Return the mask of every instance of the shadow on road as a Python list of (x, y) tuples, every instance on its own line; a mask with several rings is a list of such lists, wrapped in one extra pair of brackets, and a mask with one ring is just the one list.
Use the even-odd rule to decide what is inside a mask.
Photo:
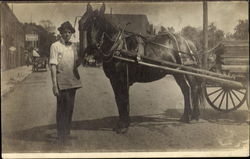
[[(141, 115), (135, 116), (131, 116), (131, 127), (144, 127), (146, 128), (152, 126), (165, 125), (180, 126), (184, 124), (184, 123), (179, 122), (179, 118), (180, 118), (182, 114), (180, 111), (173, 109), (168, 109), (162, 114)], [(5, 137), (18, 140), (30, 141), (34, 141), (51, 142), (56, 139), (56, 125), (54, 124), (52, 125), (48, 125), (36, 127), (22, 131), (18, 131), (6, 134)], [(225, 113), (217, 112), (213, 110), (205, 110), (201, 115), (201, 119), (207, 123), (211, 123), (231, 125), (247, 123), (248, 117), (248, 112), (239, 110), (234, 112), (229, 113)], [(118, 117), (117, 116), (113, 116), (97, 119), (77, 121), (73, 121), (72, 126), (72, 130), (76, 130), (99, 131), (111, 131), (116, 124)], [(194, 124), (196, 123), (191, 123)]]
[[(57, 125), (53, 124), (52, 125), (48, 125), (36, 127), (30, 129), (19, 131), (17, 131), (5, 134), (3, 138), (9, 138), (17, 140), (31, 141), (38, 142), (36, 141), (49, 142), (54, 142), (52, 141), (56, 139), (56, 126)], [(78, 130), (99, 131), (112, 131), (113, 128), (118, 120), (118, 117), (112, 116), (111, 117), (107, 117), (98, 119), (89, 120), (77, 121), (73, 121), (72, 124), (72, 130)], [(146, 125), (149, 123), (153, 124), (154, 123), (160, 123), (164, 124), (171, 123), (179, 123), (178, 119), (163, 118), (161, 114), (155, 114), (157, 115), (152, 115), (142, 116), (144, 115), (136, 116), (132, 116), (131, 119), (131, 127), (141, 124)], [(160, 115), (161, 117), (158, 116)]]
[[(221, 112), (211, 109), (203, 109), (205, 110), (200, 110), (200, 118), (203, 122), (205, 120), (206, 122), (219, 124), (226, 125), (231, 125), (249, 123), (249, 111), (245, 110), (238, 110), (231, 112)], [(173, 109), (167, 109), (164, 113), (165, 116), (168, 117), (178, 118), (182, 115), (179, 110)]]

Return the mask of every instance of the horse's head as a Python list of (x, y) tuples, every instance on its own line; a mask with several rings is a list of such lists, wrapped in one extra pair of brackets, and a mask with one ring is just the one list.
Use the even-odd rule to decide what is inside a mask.
[(105, 18), (104, 15), (105, 9), (105, 5), (103, 4), (100, 9), (101, 10), (95, 10), (93, 11), (92, 7), (89, 3), (87, 6), (87, 10), (83, 16), (84, 20), (81, 27), (87, 32), (87, 43), (86, 56), (91, 56), (95, 58), (95, 60), (100, 61), (102, 57), (102, 53), (107, 45), (107, 43), (105, 47), (103, 44), (106, 38), (104, 34), (105, 32), (107, 36), (108, 35), (112, 28)]

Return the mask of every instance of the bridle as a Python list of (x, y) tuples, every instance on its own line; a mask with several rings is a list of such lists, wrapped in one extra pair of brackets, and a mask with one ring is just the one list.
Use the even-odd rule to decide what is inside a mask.
[[(115, 52), (118, 45), (117, 44), (119, 39), (121, 35), (119, 31), (117, 35), (115, 35), (114, 39), (116, 40), (111, 40), (114, 38), (112, 38), (105, 32), (103, 32), (102, 35), (101, 39), (98, 46), (97, 45), (98, 51), (102, 52), (103, 57), (103, 61), (106, 62), (110, 62), (112, 59)], [(103, 45), (104, 41), (104, 36), (108, 37), (110, 41), (113, 41), (114, 42), (110, 49), (107, 51), (103, 52), (101, 49)]]
[[(101, 52), (101, 53), (103, 57), (103, 61), (106, 62), (110, 61), (113, 57), (114, 53), (120, 50), (117, 50), (117, 46), (121, 43), (117, 43), (120, 41), (118, 40), (122, 38), (125, 29), (129, 23), (128, 23), (121, 29), (114, 25), (115, 24), (109, 23), (115, 30), (118, 30), (118, 34), (117, 32), (112, 38), (107, 32), (104, 31), (102, 32), (101, 37), (99, 41), (98, 42), (96, 38), (96, 44), (94, 46), (97, 50), (97, 52)], [(106, 37), (110, 40), (109, 41), (113, 42), (113, 43), (110, 49), (106, 51), (104, 51), (102, 50), (104, 42), (105, 37)], [(90, 30), (90, 27), (94, 26), (89, 24), (85, 30)], [(104, 26), (103, 27), (104, 29), (106, 24), (104, 24), (102, 22), (102, 20), (100, 20), (100, 25)], [(91, 22), (92, 24), (94, 23), (92, 22)], [(92, 30), (91, 31), (92, 33)]]
[[(122, 37), (126, 28), (130, 23), (127, 23), (124, 27), (123, 29), (118, 31), (117, 35), (114, 35), (114, 37), (109, 36), (106, 32), (103, 32), (101, 38), (101, 39), (98, 43), (97, 41), (97, 45), (96, 45), (99, 52), (102, 52), (103, 58), (104, 56), (103, 60), (104, 62), (108, 62), (111, 61), (115, 52), (118, 51), (117, 48), (118, 47), (120, 43), (118, 43), (119, 39), (120, 39), (124, 38)], [(110, 41), (114, 42), (110, 49), (107, 51), (103, 52), (101, 49), (103, 45), (104, 41), (104, 37), (106, 36)], [(116, 40), (113, 40), (114, 39)]]

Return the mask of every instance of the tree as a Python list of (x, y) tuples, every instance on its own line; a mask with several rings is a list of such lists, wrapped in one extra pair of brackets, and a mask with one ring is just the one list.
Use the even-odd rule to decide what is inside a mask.
[(55, 32), (55, 30), (56, 28), (50, 20), (41, 20), (40, 23), (41, 26), (47, 31), (51, 33)]
[(228, 40), (234, 40), (234, 37), (232, 33), (226, 33), (226, 37), (224, 37)]
[(217, 28), (213, 22), (208, 26), (208, 48), (212, 48), (216, 46), (219, 42), (225, 39), (224, 36), (224, 32), (222, 30), (218, 29)]
[[(203, 50), (203, 31), (200, 29), (190, 26), (185, 26), (181, 31), (181, 35), (185, 37), (185, 38), (191, 40), (196, 46), (198, 51), (199, 50)], [(210, 49), (214, 47), (221, 41), (225, 39), (223, 30), (217, 29), (216, 25), (213, 23), (211, 23), (208, 27), (208, 48)]]
[(248, 20), (239, 20), (237, 25), (236, 25), (234, 29), (235, 31), (233, 35), (234, 38), (238, 40), (249, 40), (249, 31)]
[(198, 50), (202, 50), (202, 31), (199, 29), (191, 26), (188, 26), (184, 27), (181, 31), (181, 35), (185, 38), (190, 40), (194, 43)]

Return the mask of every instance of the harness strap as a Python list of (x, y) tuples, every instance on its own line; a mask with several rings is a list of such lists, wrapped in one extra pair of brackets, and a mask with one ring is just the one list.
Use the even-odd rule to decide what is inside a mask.
[(195, 56), (195, 55), (185, 52), (178, 50), (176, 50), (165, 45), (157, 43), (151, 41), (147, 41), (150, 43), (163, 47), (170, 50), (177, 51), (180, 53), (190, 55)]
[(152, 40), (147, 40), (147, 37), (143, 36), (143, 35), (130, 32), (126, 31), (127, 32), (134, 35), (139, 36), (143, 38), (145, 42), (154, 44), (165, 48), (168, 49), (175, 51), (176, 51), (182, 54), (186, 54), (194, 57), (197, 57), (198, 55), (191, 53), (193, 54), (186, 52), (184, 52), (180, 50), (179, 45), (175, 36), (175, 35), (169, 32), (166, 32), (167, 34), (171, 36), (172, 40), (173, 38), (176, 44), (177, 50), (169, 47), (163, 44), (156, 43), (151, 41)]

